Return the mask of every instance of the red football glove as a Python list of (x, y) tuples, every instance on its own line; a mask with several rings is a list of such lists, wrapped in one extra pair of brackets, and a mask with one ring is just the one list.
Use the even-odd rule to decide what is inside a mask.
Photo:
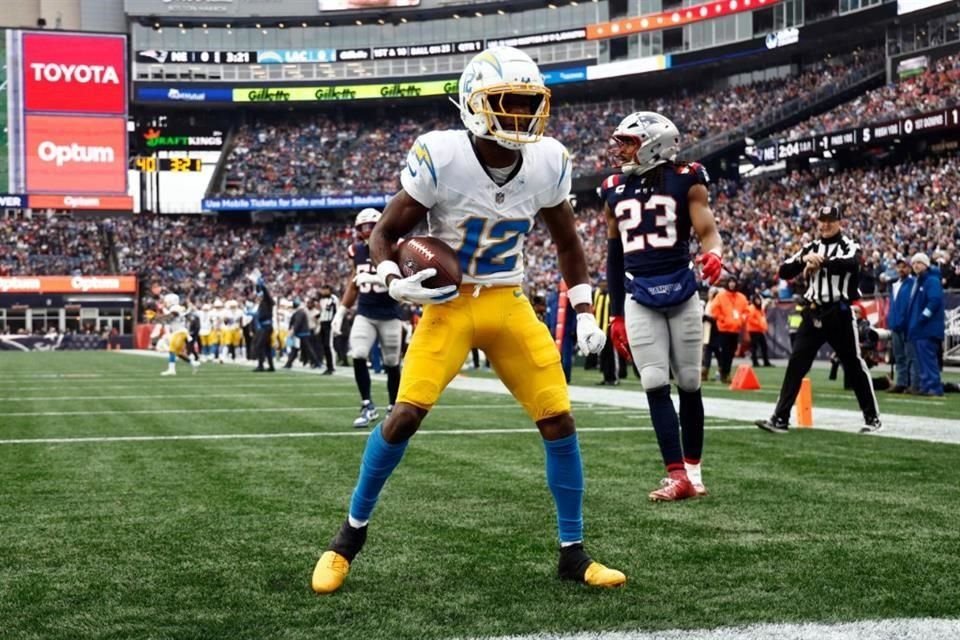
[(631, 353), (623, 316), (613, 316), (610, 321), (609, 330), (610, 339), (617, 353), (622, 357), (629, 362), (633, 361)]
[(713, 285), (720, 277), (722, 270), (722, 262), (719, 256), (712, 252), (708, 252), (700, 255), (696, 260), (696, 263), (701, 265), (701, 272), (702, 276), (709, 284)]

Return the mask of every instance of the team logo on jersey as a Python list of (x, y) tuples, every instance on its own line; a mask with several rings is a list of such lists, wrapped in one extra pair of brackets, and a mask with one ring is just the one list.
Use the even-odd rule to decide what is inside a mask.
[(501, 205), (504, 203), (505, 199), (505, 194), (502, 192), (498, 192), (495, 196), (495, 201), (497, 205)]

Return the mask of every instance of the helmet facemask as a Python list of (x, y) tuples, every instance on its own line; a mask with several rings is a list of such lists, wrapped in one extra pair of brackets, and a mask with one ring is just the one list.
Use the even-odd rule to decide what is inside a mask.
[(550, 112), (550, 92), (547, 88), (533, 84), (513, 83), (505, 83), (490, 87), (478, 89), (471, 94), (467, 102), (472, 113), (483, 118), (486, 130), (485, 134), (475, 134), (482, 138), (492, 140), (507, 148), (517, 149), (522, 145), (539, 141), (543, 135)]

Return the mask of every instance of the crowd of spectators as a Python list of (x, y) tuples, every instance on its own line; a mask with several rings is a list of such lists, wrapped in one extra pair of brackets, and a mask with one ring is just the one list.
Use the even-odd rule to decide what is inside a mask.
[(889, 84), (866, 93), (831, 110), (813, 117), (790, 130), (784, 137), (791, 139), (798, 139), (856, 127), (863, 124), (874, 123), (956, 106), (960, 100), (960, 53), (937, 60), (922, 74)]
[[(863, 247), (862, 291), (867, 294), (883, 291), (886, 282), (894, 278), (896, 257), (925, 252), (940, 266), (945, 286), (960, 289), (960, 154), (954, 153), (891, 166), (842, 170), (823, 168), (740, 182), (720, 181), (712, 186), (712, 204), (725, 247), (724, 264), (738, 276), (744, 291), (788, 299), (792, 294), (790, 286), (776, 277), (780, 261), (816, 235), (813, 212), (825, 203), (838, 204), (845, 212), (845, 228)], [(354, 269), (346, 252), (354, 237), (350, 217), (318, 224), (259, 225), (239, 224), (208, 217), (139, 215), (110, 221), (111, 234), (99, 233), (104, 222), (45, 216), (0, 218), (0, 275), (85, 273), (90, 275), (106, 273), (112, 262), (121, 273), (138, 273), (144, 292), (171, 290), (193, 297), (237, 297), (250, 288), (244, 275), (259, 267), (276, 293), (309, 295), (326, 282), (341, 290)], [(542, 223), (538, 223), (527, 240), (525, 258), (530, 292), (541, 293), (554, 289), (560, 278), (555, 249)], [(606, 226), (601, 210), (586, 205), (577, 212), (578, 233), (584, 244), (591, 275), (596, 282), (605, 275)]]
[[(217, 195), (232, 196), (257, 195), (325, 195), (363, 193), (393, 193), (399, 188), (399, 174), (406, 154), (417, 136), (428, 131), (462, 128), (457, 111), (445, 102), (438, 107), (358, 112), (306, 112), (294, 118), (289, 114), (260, 116), (253, 122), (239, 127), (225, 165), (223, 187)], [(573, 159), (574, 175), (597, 175), (609, 169), (608, 146), (609, 136), (625, 115), (637, 110), (658, 111), (673, 119), (682, 133), (684, 145), (739, 126), (783, 105), (879, 63), (880, 52), (857, 52), (843, 58), (829, 58), (793, 76), (733, 86), (677, 90), (664, 95), (597, 102), (582, 101), (553, 104), (548, 133), (567, 145)]]

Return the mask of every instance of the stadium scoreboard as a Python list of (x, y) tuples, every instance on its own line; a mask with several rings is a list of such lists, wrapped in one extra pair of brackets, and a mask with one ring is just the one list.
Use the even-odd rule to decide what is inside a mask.
[(149, 156), (138, 156), (134, 158), (131, 167), (145, 173), (153, 173), (159, 171), (182, 172), (201, 172), (203, 167), (203, 162), (201, 158), (179, 157), (160, 158)]

